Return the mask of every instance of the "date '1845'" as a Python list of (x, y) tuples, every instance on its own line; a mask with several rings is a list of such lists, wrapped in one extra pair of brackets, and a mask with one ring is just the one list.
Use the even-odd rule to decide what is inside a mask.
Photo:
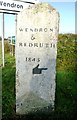
[(26, 57), (26, 62), (40, 62), (40, 58), (36, 58)]

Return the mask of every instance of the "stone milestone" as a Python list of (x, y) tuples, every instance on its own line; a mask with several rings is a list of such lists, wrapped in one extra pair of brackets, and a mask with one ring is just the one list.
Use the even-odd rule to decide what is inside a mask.
[(17, 17), (17, 32), (16, 51), (16, 113), (19, 114), (28, 114), (29, 112), (44, 111), (44, 112), (49, 110), (50, 107), (52, 111), (54, 109), (55, 95), (56, 81), (55, 83), (56, 69), (56, 65), (57, 47), (57, 43), (59, 28), (59, 13), (53, 7), (46, 3), (39, 3), (28, 8), (19, 13), (19, 14)]

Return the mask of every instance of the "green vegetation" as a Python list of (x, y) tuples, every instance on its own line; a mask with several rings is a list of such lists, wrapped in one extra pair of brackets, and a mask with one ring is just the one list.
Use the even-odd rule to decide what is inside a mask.
[(15, 113), (15, 70), (16, 72), (15, 67), (15, 58), (11, 56), (9, 52), (10, 48), (8, 47), (10, 47), (7, 41), (5, 41), (5, 66), (2, 70), (2, 111), (3, 117), (1, 117), (5, 120), (6, 119), (7, 120), (9, 116), (11, 120), (12, 116), (14, 119)]
[(54, 111), (50, 113), (44, 114), (45, 113), (40, 113), (30, 114), (26, 116), (25, 115), (21, 116), (16, 116), (15, 111), (15, 74), (16, 70), (15, 65), (15, 58), (9, 54), (9, 47), (7, 43), (5, 43), (5, 66), (2, 70), (2, 84), (3, 82), (2, 88), (3, 86), (2, 91), (3, 95), (2, 96), (3, 101), (2, 105), (3, 109), (3, 120), (38, 120), (72, 120), (77, 120), (77, 85), (77, 60), (76, 62), (77, 56), (77, 47), (76, 49), (77, 42), (76, 44), (77, 35), (69, 34), (61, 34), (59, 35), (58, 46), (57, 64), (57, 66), (56, 85), (56, 96), (55, 107), (55, 111)]
[(1, 40), (0, 43), (0, 66), (2, 64), (1, 55)]

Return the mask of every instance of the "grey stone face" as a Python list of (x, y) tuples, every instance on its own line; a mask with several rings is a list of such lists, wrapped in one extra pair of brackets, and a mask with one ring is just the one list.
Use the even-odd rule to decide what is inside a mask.
[(17, 20), (17, 32), (16, 51), (16, 110), (17, 114), (26, 114), (30, 112), (36, 112), (34, 111), (44, 110), (44, 111), (49, 108), (54, 109), (55, 94), (56, 82), (55, 84), (56, 69), (56, 65), (57, 45), (58, 34), (59, 24), (59, 15), (57, 11), (52, 7), (49, 5), (45, 3), (40, 3), (42, 4), (37, 4), (29, 8), (24, 10), (23, 12), (19, 13)]

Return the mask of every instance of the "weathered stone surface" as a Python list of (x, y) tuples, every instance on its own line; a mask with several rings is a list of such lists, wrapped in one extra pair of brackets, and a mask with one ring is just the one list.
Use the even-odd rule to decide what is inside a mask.
[(52, 7), (49, 5), (45, 3), (39, 3), (41, 4), (37, 4), (29, 8), (24, 10), (23, 12), (19, 13), (17, 20), (17, 32), (16, 51), (16, 112), (19, 114), (25, 114), (31, 112), (40, 110), (44, 110), (50, 108), (54, 109), (55, 93), (55, 89), (56, 85), (55, 81), (56, 71), (56, 63), (57, 47), (57, 43), (59, 24), (59, 15), (57, 11)]

